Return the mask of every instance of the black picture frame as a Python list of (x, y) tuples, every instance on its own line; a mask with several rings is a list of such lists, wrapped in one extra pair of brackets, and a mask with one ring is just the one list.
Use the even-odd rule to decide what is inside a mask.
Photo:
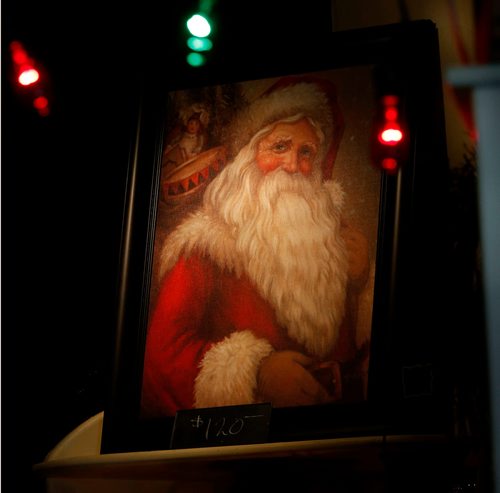
[[(343, 71), (372, 74), (365, 82), (373, 105), (368, 115), (372, 123), (380, 97), (395, 91), (401, 97), (408, 143), (397, 173), (379, 172), (375, 276), (372, 307), (368, 391), (365, 399), (355, 402), (273, 409), (268, 441), (286, 441), (394, 433), (425, 433), (447, 430), (450, 425), (450, 392), (447, 372), (446, 337), (446, 303), (441, 294), (446, 288), (446, 245), (444, 225), (447, 164), (443, 102), (437, 29), (432, 22), (424, 20), (336, 33), (301, 42), (302, 50), (277, 54), (272, 49), (268, 55), (251, 51), (239, 53), (239, 61), (228, 65), (216, 59), (205, 67), (193, 69), (179, 67), (174, 76), (168, 71), (143, 74), (139, 91), (134, 139), (132, 143), (126, 197), (117, 308), (116, 341), (110, 398), (104, 414), (102, 453), (168, 449), (175, 416), (142, 419), (140, 405), (145, 343), (150, 306), (155, 236), (159, 204), (162, 199), (161, 168), (169, 126), (167, 117), (168, 94), (177, 91), (303, 74), (320, 74)], [(365, 158), (369, 153), (366, 147), (374, 139), (365, 128)], [(367, 97), (359, 91), (358, 97)]]

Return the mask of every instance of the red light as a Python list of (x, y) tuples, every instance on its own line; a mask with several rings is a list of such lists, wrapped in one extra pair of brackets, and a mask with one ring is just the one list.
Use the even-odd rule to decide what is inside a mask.
[(16, 66), (17, 80), (21, 86), (29, 86), (36, 83), (40, 80), (40, 73), (36, 66), (36, 64), (28, 55), (22, 44), (18, 41), (14, 41), (10, 43), (10, 47), (12, 59)]
[(28, 86), (35, 83), (39, 80), (40, 76), (39, 72), (34, 67), (30, 66), (25, 66), (27, 67), (23, 67), (18, 77), (19, 83), (24, 86)]
[(404, 122), (402, 115), (403, 110), (400, 107), (401, 101), (399, 96), (390, 94), (388, 95), (382, 95), (378, 101), (378, 106), (373, 126), (372, 143), (372, 162), (377, 168), (382, 170), (387, 174), (395, 175), (407, 158), (408, 148)]
[(382, 132), (380, 132), (378, 136), (379, 140), (382, 144), (389, 145), (397, 145), (403, 139), (403, 135), (402, 131), (398, 128), (393, 126), (384, 128)]
[(40, 64), (28, 55), (21, 42), (17, 41), (12, 41), (9, 46), (13, 63), (13, 73), (15, 76), (13, 82), (23, 87), (19, 94), (24, 100), (28, 100), (38, 112), (40, 116), (44, 117), (49, 115), (49, 100), (46, 93), (47, 78), (44, 71), (40, 71)]

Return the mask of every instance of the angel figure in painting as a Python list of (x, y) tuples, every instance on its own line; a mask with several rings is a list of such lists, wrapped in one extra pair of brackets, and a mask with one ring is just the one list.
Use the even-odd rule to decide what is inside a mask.
[(165, 240), (160, 259), (160, 289), (149, 322), (144, 359), (142, 413), (149, 417), (174, 415), (178, 409), (270, 402), (276, 407), (310, 405), (365, 398), (369, 336), (360, 326), (359, 308), (369, 298), (371, 262), (366, 237), (343, 220), (344, 190), (331, 176), (343, 131), (343, 119), (332, 84), (320, 78), (303, 77), (280, 79), (240, 112), (226, 134), (227, 164), (206, 188), (201, 206), (181, 222)]

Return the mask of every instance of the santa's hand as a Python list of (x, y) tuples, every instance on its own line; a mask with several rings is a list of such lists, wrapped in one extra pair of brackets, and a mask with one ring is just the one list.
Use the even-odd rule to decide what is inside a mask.
[(297, 351), (278, 351), (271, 354), (262, 360), (257, 377), (258, 393), (260, 400), (270, 402), (276, 407), (308, 405), (320, 404), (330, 401), (331, 397), (324, 388), (312, 375), (306, 368), (312, 364), (312, 359)]

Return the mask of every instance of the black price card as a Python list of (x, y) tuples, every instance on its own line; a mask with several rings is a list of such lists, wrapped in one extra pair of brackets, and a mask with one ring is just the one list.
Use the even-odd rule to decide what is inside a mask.
[(271, 414), (271, 404), (267, 403), (183, 410), (177, 412), (173, 427), (170, 447), (174, 449), (249, 444), (266, 442), (268, 438)]

